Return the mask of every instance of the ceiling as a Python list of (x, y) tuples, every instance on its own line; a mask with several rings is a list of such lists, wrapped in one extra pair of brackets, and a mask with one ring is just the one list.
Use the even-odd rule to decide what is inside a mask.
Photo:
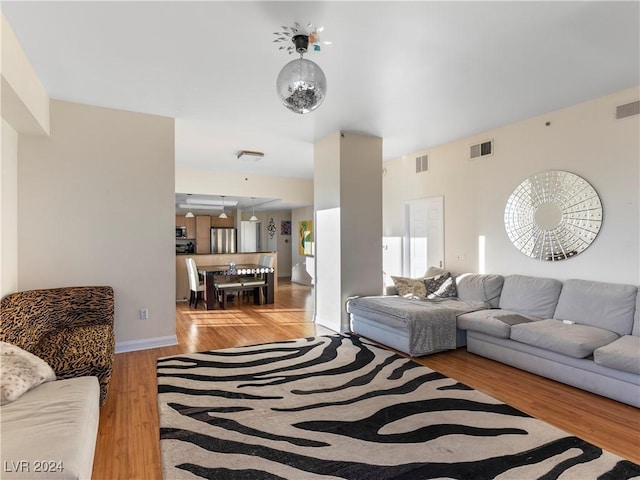
[(289, 206), (284, 204), (280, 198), (248, 197), (223, 195), (217, 196), (201, 194), (181, 193), (176, 193), (176, 214), (181, 215), (186, 214), (189, 210), (195, 215), (213, 215), (217, 216), (222, 213), (224, 207), (225, 213), (233, 215), (239, 209), (247, 215), (250, 215), (255, 212), (279, 210), (290, 208)]
[[(176, 117), (176, 167), (308, 178), (313, 176), (313, 142), (337, 131), (351, 131), (383, 137), (383, 159), (394, 158), (640, 84), (640, 2), (360, 2), (203, 2), (82, 2), (4, 2), (1, 7), (51, 98), (140, 112)], [(275, 93), (275, 83), (279, 70), (294, 57), (280, 50), (274, 34), (297, 21), (325, 27), (320, 38), (333, 43), (305, 56), (322, 67), (329, 83), (326, 101), (313, 113), (298, 115), (281, 106)], [(238, 160), (236, 156), (241, 149), (265, 152), (262, 160)]]

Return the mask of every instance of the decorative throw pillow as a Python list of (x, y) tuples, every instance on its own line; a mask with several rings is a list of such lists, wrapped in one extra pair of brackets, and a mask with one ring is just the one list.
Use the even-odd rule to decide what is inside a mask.
[(14, 401), (27, 391), (45, 382), (55, 380), (56, 376), (54, 371), (45, 361), (34, 355), (16, 346), (4, 342), (0, 342), (0, 405), (5, 405)]
[(422, 298), (426, 298), (427, 292), (423, 278), (415, 279), (404, 277), (391, 276), (395, 287), (399, 295), (404, 297), (411, 298), (417, 297)]
[(443, 274), (447, 272), (446, 271), (440, 267), (430, 266), (427, 270), (424, 275), (424, 278), (428, 278), (438, 276)]
[(428, 279), (424, 280), (427, 291), (427, 298), (431, 299), (438, 298), (444, 298), (457, 297), (457, 289), (455, 280), (448, 271), (441, 275)]

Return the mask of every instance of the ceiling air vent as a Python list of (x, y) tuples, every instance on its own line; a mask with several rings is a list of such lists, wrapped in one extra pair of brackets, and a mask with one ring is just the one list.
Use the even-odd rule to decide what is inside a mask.
[(493, 151), (493, 140), (492, 140), (470, 146), (470, 158), (472, 159), (485, 156), (492, 155)]
[(626, 118), (631, 116), (640, 114), (640, 101), (637, 101), (616, 107), (616, 119)]
[(416, 172), (416, 173), (425, 172), (429, 171), (429, 161), (428, 154), (424, 154), (426, 155), (419, 156), (415, 158)]

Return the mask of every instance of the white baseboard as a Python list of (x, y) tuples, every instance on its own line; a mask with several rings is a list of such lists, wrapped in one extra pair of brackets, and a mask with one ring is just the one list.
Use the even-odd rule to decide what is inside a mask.
[(137, 340), (117, 342), (115, 348), (115, 353), (122, 353), (168, 346), (173, 346), (178, 344), (176, 335), (170, 335), (172, 336), (159, 337)]

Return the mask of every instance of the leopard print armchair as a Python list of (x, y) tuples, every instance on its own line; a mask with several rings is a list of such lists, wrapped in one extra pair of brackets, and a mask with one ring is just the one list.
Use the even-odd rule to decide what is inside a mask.
[(46, 361), (54, 370), (58, 379), (63, 379), (81, 376), (97, 376), (100, 384), (100, 406), (105, 403), (113, 365), (115, 348), (114, 329), (114, 297), (113, 288), (106, 286), (88, 286), (33, 290), (13, 293), (2, 298), (0, 312), (0, 340), (10, 343), (30, 352)]

